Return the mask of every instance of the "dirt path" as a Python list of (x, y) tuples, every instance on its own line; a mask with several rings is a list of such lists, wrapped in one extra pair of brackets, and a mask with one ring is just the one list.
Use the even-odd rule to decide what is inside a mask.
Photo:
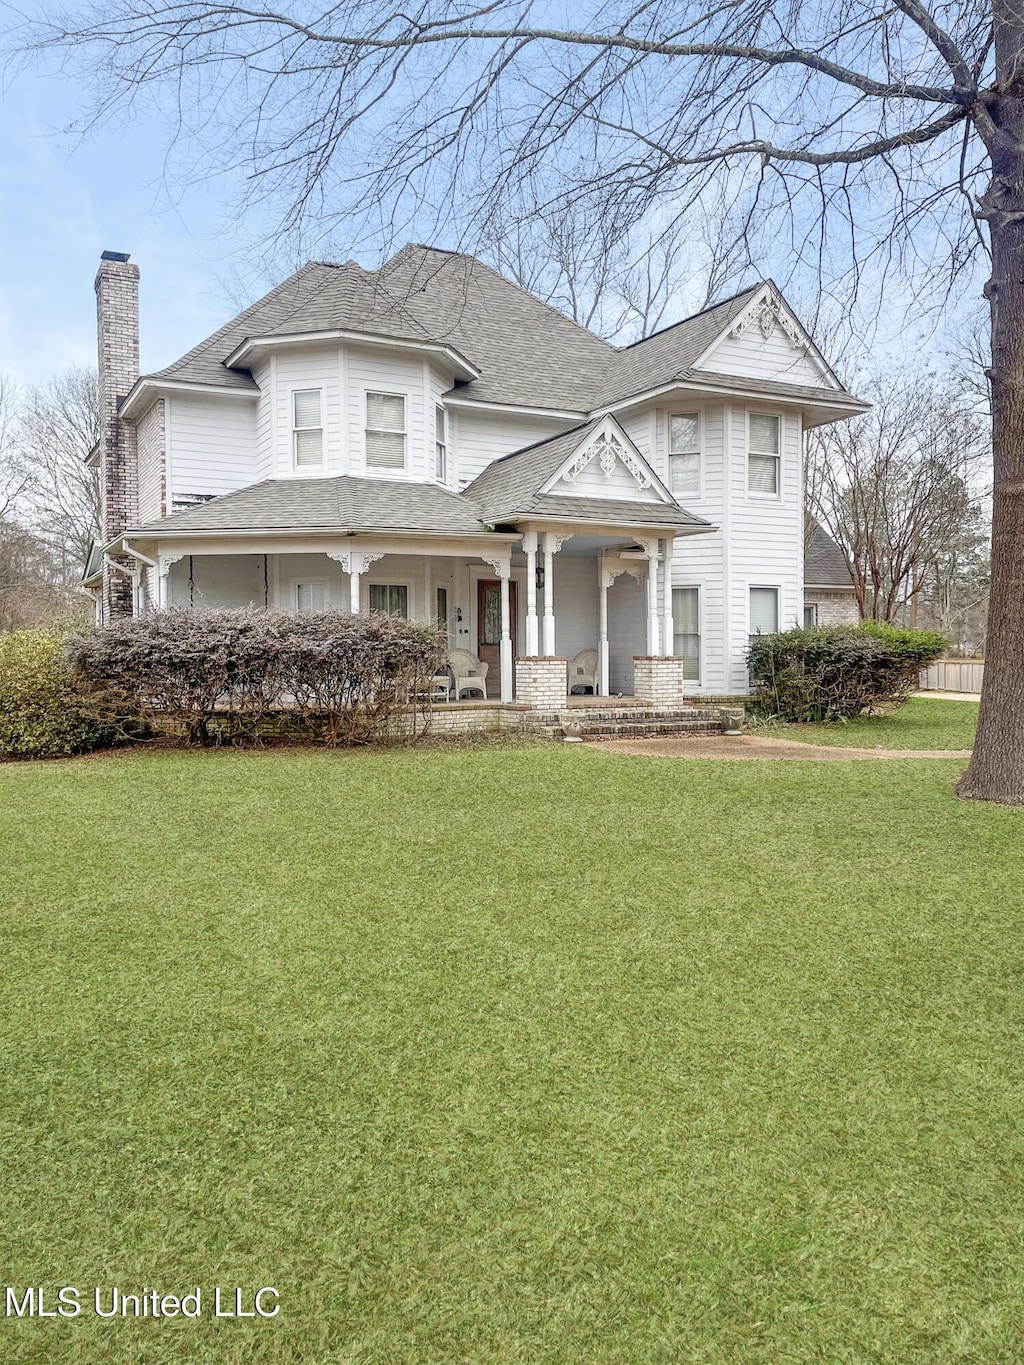
[(831, 761), (907, 759), (969, 759), (971, 750), (892, 750), (823, 746), (757, 736), (741, 735), (733, 737), (718, 736), (670, 737), (594, 741), (593, 746), (616, 754), (718, 760), (762, 760)]

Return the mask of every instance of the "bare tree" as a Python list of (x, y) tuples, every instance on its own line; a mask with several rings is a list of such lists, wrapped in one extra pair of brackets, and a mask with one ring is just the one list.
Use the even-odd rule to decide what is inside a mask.
[(974, 474), (989, 454), (984, 426), (972, 406), (964, 402), (953, 386), (923, 375), (906, 375), (873, 383), (866, 390), (873, 402), (873, 409), (849, 422), (815, 429), (808, 436), (806, 495), (809, 514), (823, 525), (844, 552), (854, 583), (861, 617), (890, 622), (902, 618), (927, 579), (934, 580), (939, 564), (951, 571), (951, 550), (979, 531), (978, 496), (971, 491)]
[(96, 472), (85, 462), (99, 437), (99, 410), (96, 374), (83, 368), (71, 368), (28, 390), (20, 406), (17, 428), (18, 457), (23, 479), (22, 500), (27, 518), (40, 540), (47, 545), (65, 580), (78, 576), (87, 558), (91, 542), (101, 536), (100, 490)]
[(13, 384), (0, 373), (0, 527), (12, 522), (19, 501), (25, 489), (26, 478), (17, 459), (15, 434), (16, 426), (15, 411), (17, 400)]
[(524, 203), (556, 210), (584, 197), (611, 204), (627, 230), (658, 211), (680, 216), (703, 197), (743, 188), (736, 198), (752, 234), (760, 225), (799, 262), (813, 264), (827, 278), (898, 267), (912, 284), (939, 263), (948, 281), (989, 248), (994, 456), (992, 579), (985, 689), (974, 756), (958, 790), (965, 796), (1024, 803), (1024, 400), (1024, 0), (898, 0), (881, 7), (857, 0), (746, 0), (708, 7), (693, 0), (607, 0), (577, 9), (574, 29), (560, 29), (527, 0), (464, 6), (449, 0), (421, 0), (410, 8), (385, 0), (344, 0), (321, 10), (310, 0), (285, 0), (278, 10), (221, 0), (105, 0), (90, 11), (51, 16), (30, 29), (26, 43), (64, 56), (101, 83), (97, 116), (151, 88), (178, 100), (180, 146), (202, 150), (211, 171), (244, 157), (251, 193), (280, 203), (285, 227), (346, 225), (350, 240), (367, 231), (385, 244), (412, 219), (479, 233), (490, 218)]
[(940, 630), (950, 641), (952, 651), (963, 656), (984, 654), (985, 628), (990, 578), (988, 525), (979, 514), (964, 525), (960, 535), (942, 550), (926, 569), (913, 602), (912, 624)]
[(475, 249), (501, 272), (582, 325), (622, 343), (634, 342), (689, 312), (698, 311), (727, 290), (747, 267), (744, 235), (732, 229), (721, 207), (706, 213), (698, 205), (688, 214), (660, 223), (654, 219), (632, 226), (619, 220), (615, 207), (580, 199), (557, 211), (541, 208), (528, 212), (521, 206), (502, 219), (492, 215)]
[(29, 480), (20, 456), (20, 396), (12, 384), (0, 375), (0, 632), (37, 624), (65, 611), (69, 600), (59, 571), (47, 546), (25, 526), (22, 519)]

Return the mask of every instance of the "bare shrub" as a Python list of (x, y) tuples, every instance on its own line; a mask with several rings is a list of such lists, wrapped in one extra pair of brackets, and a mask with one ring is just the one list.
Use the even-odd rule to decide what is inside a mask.
[(131, 713), (157, 733), (204, 746), (216, 738), (238, 743), (259, 743), (271, 717), (283, 716), (328, 745), (374, 742), (393, 734), (395, 713), (412, 701), (421, 713), (429, 704), (425, 682), (442, 660), (444, 641), (435, 629), (384, 615), (353, 616), (336, 611), (308, 614), (173, 608), (146, 617), (122, 620), (69, 641), (66, 659), (100, 715)]

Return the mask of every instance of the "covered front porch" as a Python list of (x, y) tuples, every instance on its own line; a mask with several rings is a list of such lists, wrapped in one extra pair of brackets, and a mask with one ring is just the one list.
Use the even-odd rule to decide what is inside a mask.
[[(475, 656), (486, 668), (479, 699), (512, 702), (523, 689), (520, 661), (537, 660), (550, 692), (552, 677), (562, 700), (574, 690), (601, 697), (632, 695), (638, 686), (634, 659), (673, 658), (676, 639), (672, 610), (673, 535), (636, 535), (631, 528), (561, 526), (497, 529), (484, 536), (459, 540), (426, 536), (347, 536), (342, 539), (255, 536), (162, 538), (149, 543), (128, 536), (108, 553), (108, 560), (132, 580), (134, 609), (139, 613), (173, 604), (308, 612), (331, 608), (354, 612), (383, 611), (434, 624), (446, 632), (449, 650)], [(595, 656), (585, 670), (569, 674), (569, 664), (587, 653)]]

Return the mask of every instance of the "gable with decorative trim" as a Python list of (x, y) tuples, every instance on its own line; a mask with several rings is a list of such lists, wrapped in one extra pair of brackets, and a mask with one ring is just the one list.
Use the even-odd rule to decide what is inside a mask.
[(656, 503), (672, 502), (672, 498), (651, 467), (615, 419), (607, 416), (582, 442), (540, 492), (545, 495)]
[(841, 387), (800, 322), (773, 288), (767, 286), (750, 303), (729, 327), (695, 363), (694, 369), (736, 376), (834, 390)]

